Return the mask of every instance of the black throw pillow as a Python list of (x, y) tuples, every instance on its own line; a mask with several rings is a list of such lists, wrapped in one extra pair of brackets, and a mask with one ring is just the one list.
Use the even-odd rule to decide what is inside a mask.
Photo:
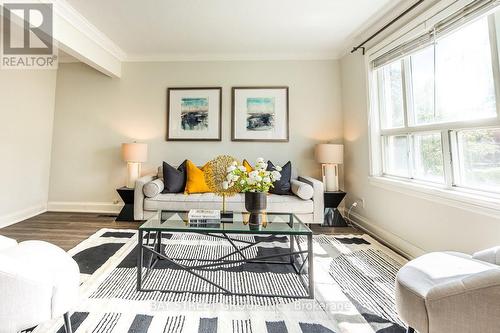
[(186, 183), (186, 178), (187, 174), (186, 167), (187, 160), (186, 160), (176, 169), (167, 163), (163, 161), (163, 169), (164, 189), (161, 193), (179, 193), (184, 192)]
[[(281, 176), (281, 180), (274, 182), (274, 187), (270, 188), (270, 193), (282, 195), (287, 195), (291, 194), (291, 182), (292, 166), (290, 161), (283, 166), (281, 172), (280, 170)], [(267, 171), (274, 171), (276, 166), (270, 161), (268, 160)]]

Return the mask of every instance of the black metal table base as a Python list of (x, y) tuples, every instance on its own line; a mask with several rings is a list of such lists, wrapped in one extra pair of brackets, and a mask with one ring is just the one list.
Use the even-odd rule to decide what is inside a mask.
[[(271, 297), (294, 298), (314, 298), (314, 287), (312, 234), (306, 235), (308, 248), (304, 251), (297, 239), (298, 235), (289, 235), (290, 243), (289, 252), (249, 258), (242, 252), (262, 242), (258, 241), (253, 242), (231, 238), (227, 233), (216, 233), (196, 232), (198, 233), (227, 240), (234, 250), (234, 251), (216, 259), (211, 260), (203, 259), (171, 258), (161, 252), (162, 231), (147, 231), (146, 243), (144, 240), (144, 231), (139, 229), (137, 264), (137, 291), (150, 292), (156, 291), (181, 293), (186, 292), (198, 294), (218, 294), (244, 296)], [(204, 270), (216, 268), (227, 265), (242, 263), (273, 264), (290, 265), (299, 276), (303, 286), (307, 294), (303, 296), (257, 293), (246, 293), (234, 292), (207, 278), (194, 271), (197, 270)], [(186, 271), (216, 288), (218, 291), (208, 291), (174, 290), (144, 288), (143, 286), (147, 280), (150, 273), (155, 267), (160, 260), (165, 260), (176, 267)], [(206, 264), (192, 265), (185, 265), (178, 262), (181, 261), (188, 261), (207, 262)], [(148, 252), (151, 254), (147, 263), (144, 266), (144, 252)], [(288, 261), (269, 260), (269, 259), (289, 257)], [(230, 257), (237, 254), (241, 259), (233, 260), (226, 260)], [(240, 249), (236, 244), (236, 242), (247, 244)], [(154, 235), (152, 245), (151, 243), (151, 235)], [(307, 273), (304, 270), (307, 263)], [(307, 274), (307, 280), (303, 275)], [(296, 244), (297, 250), (294, 249)]]

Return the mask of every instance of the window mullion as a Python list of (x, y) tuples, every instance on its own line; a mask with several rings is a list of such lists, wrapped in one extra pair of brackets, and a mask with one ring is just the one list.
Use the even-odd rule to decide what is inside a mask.
[(446, 187), (451, 188), (453, 187), (453, 180), (454, 176), (453, 167), (453, 160), (451, 142), (451, 131), (445, 130), (441, 130), (441, 137), (443, 157), (444, 174)]
[(496, 22), (494, 14), (488, 16), (489, 37), (491, 54), (492, 65), (493, 79), (494, 77), (495, 96), (496, 102), (497, 118), (500, 119), (500, 61), (498, 49), (498, 40)]

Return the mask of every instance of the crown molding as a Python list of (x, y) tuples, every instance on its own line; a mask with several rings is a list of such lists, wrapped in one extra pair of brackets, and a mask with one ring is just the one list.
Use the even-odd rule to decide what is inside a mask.
[(124, 61), (127, 62), (166, 62), (211, 61), (295, 61), (318, 60), (335, 60), (339, 59), (339, 52), (332, 52), (328, 53), (266, 53), (253, 54), (249, 53), (241, 54), (240, 53), (236, 54), (225, 53), (215, 54), (209, 53), (203, 54), (155, 54), (151, 55), (143, 54), (129, 54)]
[[(78, 30), (92, 40), (102, 48), (111, 54), (119, 60), (122, 61), (127, 57), (126, 53), (116, 44), (90, 22), (82, 15), (64, 0), (52, 1), (54, 10), (59, 16), (71, 24)], [(39, 0), (38, 0), (40, 2), (44, 2)]]

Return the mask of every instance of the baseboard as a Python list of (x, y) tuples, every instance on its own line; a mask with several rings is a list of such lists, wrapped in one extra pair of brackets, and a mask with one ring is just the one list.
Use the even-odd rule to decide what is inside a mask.
[(408, 259), (412, 259), (417, 257), (426, 253), (427, 252), (394, 234), (382, 228), (363, 216), (354, 212), (349, 213), (350, 221), (353, 225), (369, 234), (382, 243), (383, 243), (397, 252)]
[(118, 214), (123, 207), (123, 203), (116, 204), (111, 202), (49, 202), (48, 204), (47, 211), (54, 212), (78, 212), (95, 213)]
[(12, 213), (8, 214), (9, 215), (0, 216), (0, 228), (6, 227), (13, 224), (17, 223), (32, 217), (38, 215), (47, 211), (47, 205), (43, 204), (31, 207)]

